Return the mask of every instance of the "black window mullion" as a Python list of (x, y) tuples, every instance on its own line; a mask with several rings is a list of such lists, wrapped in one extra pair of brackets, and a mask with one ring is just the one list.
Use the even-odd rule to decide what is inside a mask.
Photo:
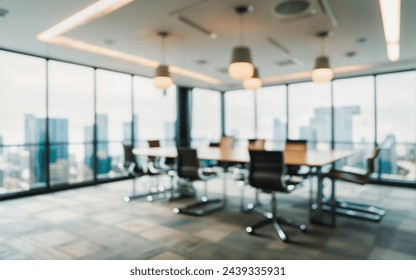
[(46, 65), (45, 69), (46, 73), (46, 86), (45, 91), (46, 97), (45, 99), (46, 105), (45, 134), (45, 178), (46, 188), (49, 189), (51, 188), (50, 177), (50, 152), (49, 131), (49, 59), (46, 59)]

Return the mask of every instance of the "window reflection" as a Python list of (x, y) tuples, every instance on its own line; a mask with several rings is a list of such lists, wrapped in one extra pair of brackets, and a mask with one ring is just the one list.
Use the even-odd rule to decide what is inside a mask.
[(254, 109), (254, 100), (255, 96), (253, 91), (243, 90), (234, 90), (226, 92), (225, 97), (225, 131), (226, 135), (234, 137), (238, 141), (245, 140), (252, 138), (256, 138), (255, 132)]
[(172, 85), (166, 92), (159, 90), (154, 87), (151, 79), (135, 76), (134, 79), (134, 98), (135, 114), (134, 118), (135, 128), (135, 137), (138, 146), (147, 146), (146, 140), (160, 140), (162, 145), (174, 145), (174, 140), (176, 133), (176, 120), (177, 116), (176, 109), (176, 86)]
[(275, 150), (283, 150), (284, 144), (286, 140), (286, 125), (287, 121), (286, 112), (286, 86), (272, 86), (270, 87), (265, 87), (261, 88), (256, 92), (257, 98), (257, 123), (258, 133), (257, 138), (267, 139), (268, 148)]
[(331, 88), (330, 83), (318, 83), (308, 82), (289, 85), (289, 138), (294, 139), (303, 139), (308, 140), (308, 149), (315, 150), (326, 150), (330, 149), (331, 133)]
[(221, 99), (220, 92), (196, 88), (192, 92), (192, 126), (191, 135), (193, 146), (208, 146), (209, 142), (218, 142), (221, 136)]
[(410, 71), (408, 72), (396, 73), (377, 76), (376, 80), (377, 84), (377, 142), (383, 148), (380, 154), (379, 167), (379, 174), (382, 180), (399, 180), (416, 181), (416, 71)]

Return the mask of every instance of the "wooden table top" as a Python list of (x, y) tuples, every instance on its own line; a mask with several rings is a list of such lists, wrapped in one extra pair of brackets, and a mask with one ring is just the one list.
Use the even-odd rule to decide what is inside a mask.
[[(331, 150), (333, 151), (317, 151), (297, 152), (285, 152), (284, 157), (286, 165), (303, 165), (313, 167), (321, 167), (335, 162), (353, 155), (353, 151)], [(223, 149), (216, 147), (197, 148), (198, 158), (202, 160), (212, 160), (224, 162), (239, 163), (248, 163), (250, 160), (249, 153), (247, 148), (231, 148)], [(172, 158), (177, 158), (177, 151), (176, 147), (159, 147), (157, 148), (137, 148), (133, 150), (133, 153), (138, 156), (150, 156)]]

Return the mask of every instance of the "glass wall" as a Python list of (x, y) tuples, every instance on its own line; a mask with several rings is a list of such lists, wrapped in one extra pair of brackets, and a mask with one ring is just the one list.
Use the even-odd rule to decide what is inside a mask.
[(266, 139), (267, 148), (275, 150), (282, 150), (287, 137), (286, 133), (287, 121), (287, 112), (286, 108), (287, 103), (286, 92), (287, 86), (271, 86), (269, 87), (264, 87), (258, 90), (256, 94), (257, 96), (257, 138)]
[[(151, 79), (50, 60), (0, 50), (0, 195), (58, 186), (69, 186), (76, 183), (92, 183), (97, 179), (106, 180), (123, 175), (120, 168), (123, 160), (122, 144), (134, 142), (136, 146), (147, 146), (146, 140), (155, 139), (161, 140), (162, 145), (174, 145), (177, 114), (177, 100), (176, 87), (172, 86), (166, 93), (154, 88)], [(416, 179), (416, 71), (394, 73), (356, 78), (338, 79), (331, 83), (317, 84), (310, 82), (292, 84), (287, 86), (264, 87), (256, 93), (245, 90), (228, 91), (225, 95), (225, 133), (237, 138), (243, 147), (249, 138), (265, 138), (272, 149), (283, 149), (287, 126), (289, 138), (304, 138), (310, 141), (309, 149), (329, 149), (333, 144), (336, 149), (351, 149), (362, 151), (348, 163), (360, 167), (365, 167), (365, 158), (376, 142), (383, 148), (379, 158), (377, 178), (383, 181), (413, 183)], [(195, 143), (202, 139), (204, 145), (211, 141), (217, 141), (221, 134), (221, 94), (217, 91), (193, 89), (192, 137)]]
[(196, 147), (201, 146), (208, 146), (210, 142), (218, 142), (221, 136), (221, 95), (219, 91), (207, 90), (206, 89), (194, 88), (192, 91), (192, 106), (191, 131), (192, 145)]
[(131, 75), (124, 74), (102, 70), (96, 70), (96, 102), (97, 148), (97, 174), (98, 178), (110, 178), (122, 176), (125, 174), (119, 166), (123, 163), (124, 157), (123, 144), (131, 144), (132, 140), (131, 129), (132, 131), (132, 88)]
[(416, 181), (416, 71), (397, 73), (376, 76), (377, 96), (377, 142), (382, 148), (381, 154), (379, 158), (379, 175), (381, 180), (391, 180)]
[(166, 92), (155, 88), (153, 85), (152, 79), (135, 76), (134, 79), (134, 113), (135, 133), (136, 145), (141, 146), (147, 146), (147, 140), (160, 140), (162, 145), (167, 145), (171, 146), (175, 144), (177, 111), (176, 100), (176, 86), (172, 85)]
[(46, 59), (20, 55), (10, 52), (0, 51), (0, 194), (20, 192), (36, 188), (46, 187), (46, 148), (45, 144), (46, 134)]
[(231, 136), (235, 138), (238, 144), (242, 145), (247, 142), (248, 139), (256, 138), (255, 127), (255, 112), (254, 108), (255, 100), (254, 102), (255, 94), (253, 91), (243, 90), (236, 90), (232, 91), (228, 91), (225, 96), (225, 133), (227, 136)]
[[(99, 180), (104, 181), (112, 178), (125, 176), (122, 167), (124, 157), (122, 144), (140, 144), (149, 139), (160, 139), (163, 145), (174, 145), (176, 121), (176, 87), (172, 86), (165, 95), (162, 91), (155, 90), (150, 79), (120, 73), (67, 63), (4, 51), (0, 51), (0, 196), (41, 188), (56, 187), (68, 187), (78, 183), (89, 184)], [(134, 128), (135, 134), (131, 135)]]
[[(366, 160), (376, 143), (382, 148), (379, 158), (377, 172), (372, 178), (382, 181), (412, 183), (416, 182), (416, 71), (405, 71), (395, 73), (340, 79), (335, 80), (331, 83), (324, 83), (320, 84), (309, 82), (297, 83), (284, 86), (265, 87), (260, 89), (257, 94), (257, 100), (252, 99), (248, 91), (242, 90), (237, 90), (226, 92), (225, 99), (226, 133), (244, 140), (251, 137), (266, 138), (269, 143), (280, 143), (286, 139), (286, 133), (285, 126), (288, 121), (288, 138), (308, 140), (308, 149), (328, 150), (332, 145), (335, 149), (354, 150), (357, 154), (342, 163), (361, 168), (367, 168)], [(281, 150), (285, 147), (281, 144), (269, 148)], [(286, 88), (290, 99), (286, 102)], [(288, 120), (286, 120), (286, 103), (288, 110)], [(252, 106), (257, 103), (257, 111)], [(257, 126), (252, 122), (257, 118)]]
[(334, 117), (334, 145), (336, 149), (354, 150), (357, 154), (353, 157), (348, 159), (348, 164), (360, 168), (367, 168), (367, 164), (366, 160), (374, 146), (375, 138), (375, 115), (374, 76), (365, 76), (367, 77), (352, 78), (336, 80), (333, 83)]
[(326, 150), (330, 149), (331, 137), (331, 83), (319, 83), (308, 82), (304, 83), (291, 84), (288, 88), (289, 104), (289, 139), (303, 139), (308, 140), (308, 149), (313, 150)]
[(94, 155), (93, 151), (94, 127), (94, 72), (93, 68), (54, 61), (49, 61), (48, 73), (49, 91), (49, 139), (50, 145), (49, 150), (50, 185), (56, 185), (89, 181), (94, 179)]

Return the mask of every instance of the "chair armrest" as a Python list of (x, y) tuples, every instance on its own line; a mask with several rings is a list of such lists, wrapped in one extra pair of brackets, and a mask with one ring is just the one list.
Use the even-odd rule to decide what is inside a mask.
[(362, 175), (365, 175), (367, 172), (367, 170), (360, 168), (349, 166), (344, 166), (337, 170), (345, 172), (354, 173)]
[(333, 179), (343, 180), (349, 182), (363, 185), (367, 183), (369, 178), (368, 178), (367, 174), (358, 173), (345, 171), (343, 170), (334, 170), (336, 169), (332, 170), (326, 174), (326, 177)]

